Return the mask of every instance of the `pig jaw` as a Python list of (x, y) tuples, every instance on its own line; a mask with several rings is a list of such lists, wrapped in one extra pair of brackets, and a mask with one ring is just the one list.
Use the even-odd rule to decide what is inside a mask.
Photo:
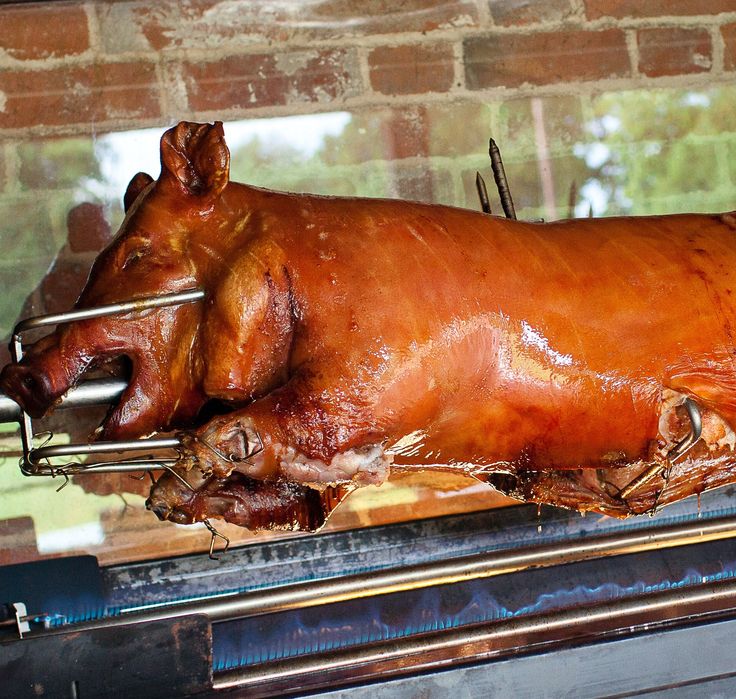
[(6, 366), (0, 374), (0, 388), (33, 417), (40, 418), (48, 413), (91, 365), (109, 358), (125, 356), (132, 362), (132, 373), (129, 383), (117, 405), (113, 406), (102, 424), (95, 432), (94, 438), (108, 440), (138, 438), (166, 428), (175, 423), (186, 423), (194, 417), (205, 400), (193, 376), (172, 378), (166, 364), (168, 357), (157, 359), (155, 352), (145, 352), (119, 341), (110, 342), (110, 338), (117, 334), (114, 329), (88, 324), (58, 331), (29, 347), (21, 363)]

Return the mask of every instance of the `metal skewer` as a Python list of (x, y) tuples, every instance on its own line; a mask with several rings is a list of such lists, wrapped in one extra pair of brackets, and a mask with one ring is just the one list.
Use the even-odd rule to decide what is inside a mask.
[(489, 142), (489, 153), (491, 161), (491, 165), (504, 212), (507, 218), (516, 220), (516, 214), (500, 152), (495, 140), (491, 138)]
[[(120, 379), (97, 379), (84, 382), (73, 388), (63, 397), (58, 407), (65, 408), (75, 408), (110, 404), (118, 400), (127, 386), (126, 382)], [(15, 422), (21, 418), (21, 408), (17, 403), (7, 396), (0, 394), (0, 423)]]
[(478, 194), (482, 211), (488, 214), (492, 213), (490, 204), (486, 185), (484, 179), (479, 172), (476, 172), (476, 187)]

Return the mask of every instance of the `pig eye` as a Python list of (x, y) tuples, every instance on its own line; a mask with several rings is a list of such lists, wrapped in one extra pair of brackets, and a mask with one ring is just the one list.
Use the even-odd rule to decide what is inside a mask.
[(122, 268), (124, 270), (130, 267), (136, 263), (142, 258), (147, 251), (147, 248), (138, 248), (129, 252), (126, 257), (123, 263)]

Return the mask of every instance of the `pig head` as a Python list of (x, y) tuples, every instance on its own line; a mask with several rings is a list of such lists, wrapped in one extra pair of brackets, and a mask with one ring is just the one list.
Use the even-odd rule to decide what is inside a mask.
[[(141, 172), (130, 181), (124, 200), (126, 215), (118, 234), (96, 260), (76, 308), (88, 308), (146, 296), (179, 292), (192, 287), (204, 288), (210, 301), (222, 276), (222, 259), (231, 254), (228, 245), (241, 245), (247, 231), (227, 242), (227, 231), (233, 228), (233, 218), (245, 216), (245, 204), (228, 200), (229, 157), (221, 122), (215, 125), (182, 123), (166, 132), (161, 141), (161, 175), (157, 181)], [(202, 350), (212, 351), (217, 338), (207, 339), (204, 321), (208, 300), (125, 315), (108, 316), (61, 325), (50, 335), (29, 346), (20, 364), (6, 366), (0, 375), (0, 387), (34, 417), (42, 417), (91, 368), (124, 356), (130, 375), (129, 384), (118, 405), (112, 408), (97, 435), (107, 439), (140, 437), (161, 430), (190, 424), (208, 398)]]

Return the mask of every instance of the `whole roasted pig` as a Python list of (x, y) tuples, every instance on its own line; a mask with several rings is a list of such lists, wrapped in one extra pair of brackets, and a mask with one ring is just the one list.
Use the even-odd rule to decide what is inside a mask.
[(67, 324), (29, 348), (21, 364), (4, 368), (0, 386), (34, 416), (44, 415), (88, 368), (112, 357), (126, 356), (133, 366), (129, 387), (102, 425), (103, 438), (132, 438), (180, 428), (182, 461), (154, 485), (147, 505), (161, 518), (184, 524), (215, 516), (249, 528), (318, 528), (335, 505), (354, 487), (383, 482), (394, 469), (450, 469), (476, 477), (520, 499), (622, 516), (643, 511), (735, 480), (736, 368), (736, 216), (730, 214), (572, 220), (546, 224), (520, 222), (455, 208), (400, 201), (280, 193), (229, 182), (229, 154), (220, 125), (181, 123), (162, 136), (160, 179), (138, 174), (124, 195), (127, 215), (117, 236), (96, 261), (78, 308), (197, 287), (207, 291), (204, 302)]

